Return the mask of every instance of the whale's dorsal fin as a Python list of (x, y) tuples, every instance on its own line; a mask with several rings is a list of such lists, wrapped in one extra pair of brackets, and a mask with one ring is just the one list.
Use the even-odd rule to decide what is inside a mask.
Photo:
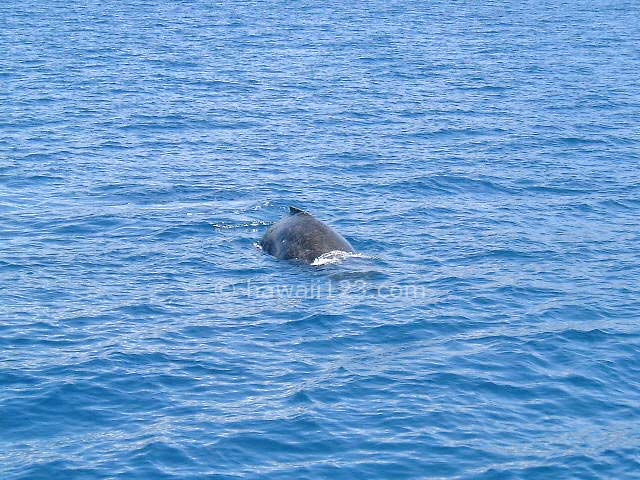
[(289, 207), (290, 211), (290, 215), (303, 214), (309, 215), (308, 214), (308, 212), (302, 210), (292, 206)]

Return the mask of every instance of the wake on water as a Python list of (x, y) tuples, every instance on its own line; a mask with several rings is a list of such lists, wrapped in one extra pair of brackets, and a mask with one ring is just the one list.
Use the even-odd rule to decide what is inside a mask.
[[(339, 264), (350, 258), (357, 258), (370, 259), (375, 258), (361, 253), (347, 252), (338, 250), (334, 250), (323, 254), (316, 258), (310, 265), (313, 266), (319, 266), (326, 265)], [(254, 242), (254, 247), (260, 251), (263, 251), (262, 246), (258, 242)]]
[(331, 264), (336, 264), (341, 263), (347, 259), (352, 258), (372, 258), (363, 254), (357, 253), (335, 250), (322, 254), (311, 263), (312, 266), (317, 266)]

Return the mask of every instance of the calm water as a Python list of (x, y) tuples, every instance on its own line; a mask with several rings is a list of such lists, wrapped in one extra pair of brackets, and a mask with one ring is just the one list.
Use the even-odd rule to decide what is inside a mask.
[[(640, 477), (640, 64), (640, 6), (636, 1), (550, 2), (350, 2), (60, 1), (9, 0), (0, 9), (0, 479), (39, 479), (631, 479)], [(312, 267), (274, 260), (255, 247), (267, 227), (285, 214), (289, 205), (305, 208), (340, 231), (363, 255), (338, 264)]]

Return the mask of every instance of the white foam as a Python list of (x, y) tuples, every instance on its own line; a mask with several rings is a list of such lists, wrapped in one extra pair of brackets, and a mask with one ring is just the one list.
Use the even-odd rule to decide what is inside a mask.
[(315, 259), (311, 264), (313, 266), (317, 266), (331, 264), (335, 264), (340, 263), (348, 258), (370, 258), (365, 255), (357, 253), (347, 252), (338, 250), (334, 250), (323, 254)]

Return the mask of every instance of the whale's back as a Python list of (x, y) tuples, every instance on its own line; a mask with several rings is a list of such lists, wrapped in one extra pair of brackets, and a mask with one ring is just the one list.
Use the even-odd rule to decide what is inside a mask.
[(347, 240), (324, 223), (318, 220), (308, 213), (291, 207), (291, 213), (269, 228), (260, 241), (263, 251), (281, 259), (296, 259), (311, 263), (320, 256), (331, 251), (355, 252)]

